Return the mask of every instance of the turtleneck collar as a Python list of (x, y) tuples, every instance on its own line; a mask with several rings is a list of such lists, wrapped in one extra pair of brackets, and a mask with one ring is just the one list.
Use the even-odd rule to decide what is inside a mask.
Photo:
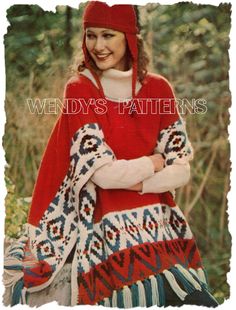
[[(113, 69), (104, 70), (100, 79), (101, 83), (105, 96), (108, 100), (117, 101), (115, 102), (130, 99), (132, 99), (132, 75), (133, 71), (131, 67), (131, 69), (127, 71), (122, 71), (111, 68)], [(81, 74), (85, 76), (91, 80), (94, 84), (96, 86), (98, 85), (97, 84), (94, 78), (89, 69), (85, 69)], [(136, 82), (136, 93), (138, 92), (141, 87), (142, 86), (140, 82)]]

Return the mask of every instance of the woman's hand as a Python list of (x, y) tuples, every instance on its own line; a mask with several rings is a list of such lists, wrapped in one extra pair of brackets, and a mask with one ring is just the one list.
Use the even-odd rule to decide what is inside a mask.
[[(155, 154), (148, 157), (153, 161), (153, 163), (155, 172), (161, 171), (164, 167), (165, 161), (162, 155), (160, 154)], [(127, 190), (138, 191), (142, 191), (143, 185), (143, 183), (141, 182), (129, 188), (127, 188)]]
[(155, 154), (148, 157), (152, 160), (153, 163), (155, 172), (161, 171), (164, 167), (165, 161), (162, 155), (160, 154)]

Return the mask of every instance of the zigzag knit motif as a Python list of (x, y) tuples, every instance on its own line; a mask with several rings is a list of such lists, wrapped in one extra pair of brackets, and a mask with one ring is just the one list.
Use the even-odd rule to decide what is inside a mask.
[[(26, 303), (28, 293), (42, 290), (50, 284), (61, 269), (75, 244), (75, 252), (72, 264), (71, 305), (81, 304), (100, 305), (124, 308), (137, 306), (164, 305), (165, 301), (163, 278), (167, 280), (170, 286), (183, 301), (190, 292), (203, 289), (207, 286), (202, 263), (195, 241), (185, 218), (178, 206), (171, 206), (166, 203), (153, 203), (126, 210), (106, 213), (99, 222), (94, 222), (94, 213), (97, 198), (96, 185), (89, 179), (94, 171), (103, 165), (114, 160), (114, 155), (109, 147), (105, 144), (103, 133), (98, 124), (92, 123), (81, 127), (73, 137), (71, 144), (69, 169), (55, 196), (44, 213), (37, 226), (28, 223), (26, 237), (20, 241), (20, 246), (15, 245), (8, 250), (5, 261), (5, 284), (13, 287), (13, 298), (12, 305), (22, 302)], [(161, 132), (157, 148), (158, 152), (162, 151), (168, 162), (191, 156), (191, 149), (185, 136), (180, 133), (181, 122), (177, 122)], [(166, 145), (163, 151), (162, 143)]]

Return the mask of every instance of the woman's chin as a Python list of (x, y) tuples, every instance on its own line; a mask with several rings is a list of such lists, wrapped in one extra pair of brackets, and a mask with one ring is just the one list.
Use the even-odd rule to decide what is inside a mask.
[(111, 64), (99, 63), (101, 62), (97, 63), (96, 64), (99, 70), (103, 70), (101, 71), (107, 70), (112, 68), (113, 66)]

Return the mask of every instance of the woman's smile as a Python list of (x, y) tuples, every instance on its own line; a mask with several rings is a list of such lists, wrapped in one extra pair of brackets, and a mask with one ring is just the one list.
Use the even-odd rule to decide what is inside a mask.
[(96, 54), (95, 52), (95, 55), (98, 61), (105, 61), (110, 57), (108, 56), (112, 55), (112, 53), (102, 54)]

